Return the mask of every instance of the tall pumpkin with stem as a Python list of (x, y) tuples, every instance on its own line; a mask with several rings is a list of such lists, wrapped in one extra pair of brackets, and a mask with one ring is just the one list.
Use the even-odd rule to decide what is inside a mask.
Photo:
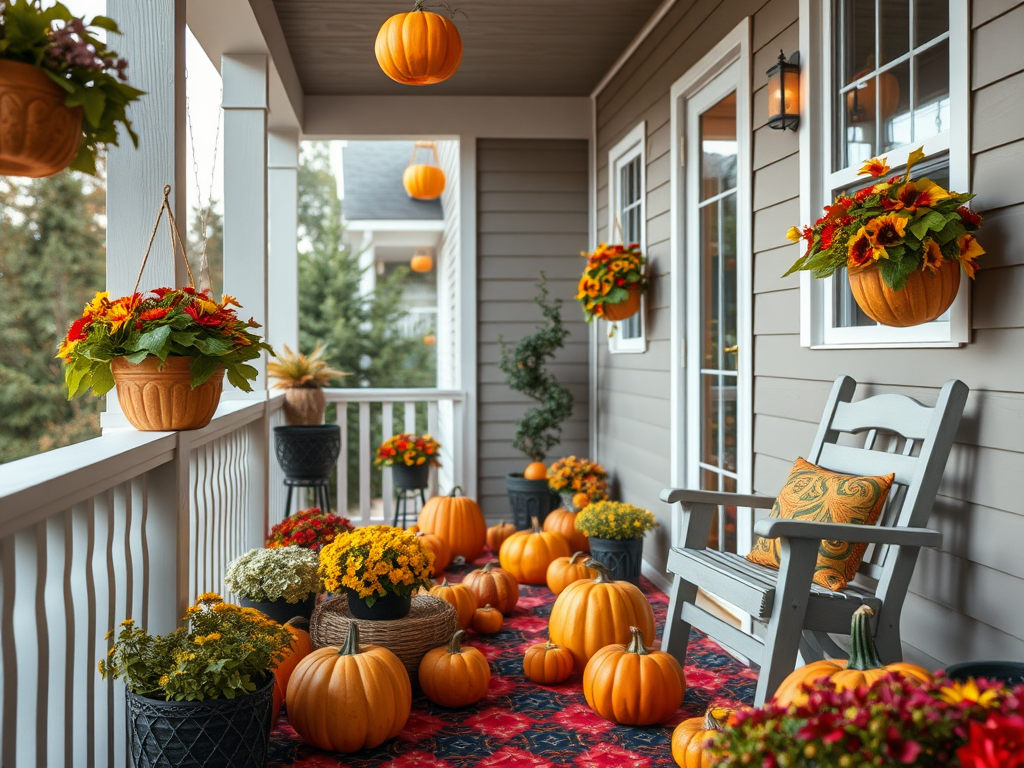
[(325, 345), (317, 343), (312, 353), (305, 355), (300, 352), (293, 352), (286, 344), (282, 354), (268, 364), (267, 372), (274, 388), (285, 390), (284, 414), (288, 425), (317, 425), (323, 423), (326, 401), (322, 389), (328, 385), (332, 379), (350, 374), (332, 369), (323, 357), (326, 352)]

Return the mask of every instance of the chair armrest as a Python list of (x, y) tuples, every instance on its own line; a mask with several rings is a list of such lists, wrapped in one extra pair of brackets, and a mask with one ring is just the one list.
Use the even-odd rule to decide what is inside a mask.
[(664, 489), (661, 494), (661, 501), (671, 504), (678, 502), (694, 504), (700, 504), (748, 507), (762, 509), (772, 509), (775, 499), (771, 497), (745, 494), (685, 489)]
[(778, 518), (767, 518), (757, 522), (754, 527), (754, 534), (769, 539), (784, 538), (813, 539), (889, 545), (921, 547), (939, 547), (942, 542), (942, 533), (925, 528), (889, 527), (884, 528), (866, 525), (830, 523)]

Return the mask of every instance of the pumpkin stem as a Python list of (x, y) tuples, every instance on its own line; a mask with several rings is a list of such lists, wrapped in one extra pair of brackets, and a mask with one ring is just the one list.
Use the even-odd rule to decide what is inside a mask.
[(310, 624), (309, 619), (303, 616), (299, 616), (297, 615), (285, 622), (285, 626), (297, 627), (306, 629), (308, 630)]
[(447, 652), (450, 654), (462, 654), (461, 642), (465, 633), (464, 630), (459, 629), (454, 634), (447, 647)]
[(874, 611), (867, 605), (858, 608), (853, 615), (851, 630), (851, 638), (852, 644), (847, 669), (863, 671), (881, 668), (882, 664), (870, 628), (870, 618), (874, 615)]
[(644, 640), (643, 635), (640, 629), (636, 627), (630, 627), (631, 639), (629, 644), (626, 649), (626, 653), (632, 653), (640, 655), (647, 655), (649, 653), (644, 645)]
[(722, 729), (724, 725), (724, 721), (715, 716), (715, 713), (718, 708), (713, 706), (707, 709), (705, 716), (703, 729), (711, 731), (712, 730), (717, 731)]
[[(465, 495), (464, 491), (460, 488), (462, 487), (457, 485), (452, 488), (449, 494), (449, 498), (453, 498), (457, 497), (460, 492), (463, 496)], [(413, 10), (423, 10), (418, 7)], [(418, 0), (417, 7), (421, 1), (423, 0)]]
[(571, 557), (569, 561), (570, 564), (576, 564), (579, 558), (587, 555), (582, 551), (576, 551)]
[(590, 557), (585, 563), (586, 567), (598, 570), (598, 576), (594, 579), (594, 583), (613, 583), (610, 572), (606, 566), (592, 557)]
[(359, 644), (359, 625), (354, 621), (350, 621), (349, 623), (347, 636), (345, 642), (339, 650), (338, 655), (343, 656), (357, 655), (360, 653)]
[(541, 528), (540, 523), (538, 517), (534, 516), (535, 517), (531, 517), (531, 524), (533, 533), (537, 534), (541, 533)]
[(499, 561), (493, 560), (486, 563), (483, 568), (483, 573), (490, 573), (495, 565), (500, 565)]
[(549, 640), (546, 641), (545, 646), (545, 650), (552, 650), (558, 648), (559, 646), (553, 643)]
[(442, 580), (438, 586), (443, 587), (449, 587), (451, 586), (446, 577), (443, 577)]
[(485, 604), (484, 608), (481, 610), (488, 611), (494, 610), (491, 604), (487, 603), (489, 604)]

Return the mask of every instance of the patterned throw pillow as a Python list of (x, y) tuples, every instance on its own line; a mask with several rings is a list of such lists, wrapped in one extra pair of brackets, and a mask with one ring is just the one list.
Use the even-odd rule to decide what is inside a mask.
[[(893, 482), (895, 475), (860, 477), (832, 472), (798, 458), (773, 507), (770, 517), (823, 522), (873, 525), (877, 522)], [(814, 582), (834, 591), (842, 590), (856, 574), (866, 548), (867, 544), (823, 540), (820, 545), (814, 577)], [(746, 558), (751, 562), (775, 568), (780, 568), (780, 539), (768, 540), (759, 538)]]

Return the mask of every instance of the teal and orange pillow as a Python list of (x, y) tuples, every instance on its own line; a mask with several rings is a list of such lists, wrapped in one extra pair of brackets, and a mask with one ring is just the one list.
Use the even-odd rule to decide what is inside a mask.
[[(774, 505), (769, 517), (820, 522), (874, 525), (880, 516), (894, 479), (894, 475), (860, 477), (829, 471), (798, 457)], [(834, 591), (842, 590), (857, 574), (867, 544), (823, 540), (820, 545), (814, 576), (815, 583)], [(778, 539), (770, 540), (759, 538), (746, 558), (753, 563), (775, 568), (780, 568), (780, 545)]]

